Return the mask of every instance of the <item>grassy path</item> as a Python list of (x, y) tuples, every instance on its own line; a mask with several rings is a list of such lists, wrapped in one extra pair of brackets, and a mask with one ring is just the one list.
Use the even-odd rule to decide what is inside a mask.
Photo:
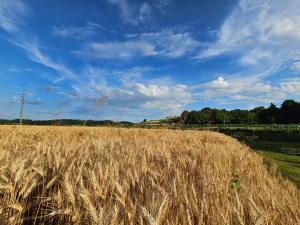
[(282, 141), (276, 140), (276, 137), (272, 137), (275, 139), (273, 141), (260, 139), (252, 141), (247, 143), (251, 148), (257, 151), (264, 157), (264, 161), (267, 165), (276, 164), (278, 170), (282, 176), (286, 177), (292, 181), (300, 188), (300, 142), (290, 141)]
[(290, 179), (292, 181), (300, 188), (300, 156), (294, 156), (281, 153), (266, 151), (259, 151), (263, 156), (266, 163), (269, 164), (276, 163), (278, 168), (278, 170), (281, 174), (281, 175), (286, 177)]

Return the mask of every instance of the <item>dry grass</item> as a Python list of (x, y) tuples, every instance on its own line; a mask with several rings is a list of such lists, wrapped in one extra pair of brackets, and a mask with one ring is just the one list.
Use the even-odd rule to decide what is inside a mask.
[[(230, 224), (237, 225), (256, 224), (293, 225), (300, 224), (300, 211), (299, 192), (294, 185), (277, 177), (266, 170), (262, 163), (262, 158), (235, 140), (221, 134), (209, 132), (131, 129), (99, 128), (27, 127), (3, 126), (0, 129), (0, 224), (149, 224), (153, 225), (172, 224), (205, 224), (209, 225)], [(234, 181), (239, 173), (240, 180)]]

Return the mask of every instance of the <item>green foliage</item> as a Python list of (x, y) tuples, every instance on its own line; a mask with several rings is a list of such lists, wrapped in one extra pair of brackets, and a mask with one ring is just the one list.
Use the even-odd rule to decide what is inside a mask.
[(274, 104), (272, 102), (268, 108), (261, 107), (257, 107), (251, 110), (245, 110), (237, 109), (228, 111), (224, 109), (218, 109), (204, 108), (199, 111), (190, 111), (192, 112), (185, 111), (182, 113), (180, 119), (181, 123), (188, 124), (226, 124), (230, 123), (231, 124), (300, 124), (300, 103), (293, 100), (287, 100), (283, 102), (282, 106), (279, 108)]
[(190, 124), (201, 124), (201, 116), (199, 112), (197, 111), (191, 111), (188, 115), (187, 123)]
[(241, 188), (241, 184), (240, 175), (239, 173), (234, 173), (233, 176), (231, 183), (231, 185), (232, 189), (238, 192), (239, 192)]

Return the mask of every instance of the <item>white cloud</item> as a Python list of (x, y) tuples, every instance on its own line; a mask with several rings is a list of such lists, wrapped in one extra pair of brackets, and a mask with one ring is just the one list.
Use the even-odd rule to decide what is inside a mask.
[[(86, 73), (89, 78), (88, 80), (82, 81), (72, 85), (73, 92), (70, 93), (72, 98), (77, 98), (76, 102), (80, 102), (82, 108), (89, 109), (98, 97), (107, 95), (110, 98), (105, 106), (106, 109), (110, 108), (115, 111), (121, 110), (128, 110), (128, 114), (144, 111), (149, 113), (155, 111), (165, 115), (178, 114), (184, 109), (186, 105), (192, 102), (192, 93), (188, 86), (181, 84), (175, 83), (167, 79), (144, 80), (143, 71), (151, 72), (150, 68), (133, 68), (131, 72), (130, 70), (124, 72), (126, 74), (118, 74), (123, 72), (97, 70), (94, 68), (88, 68)], [(134, 77), (136, 73), (141, 73), (138, 77), (130, 81), (118, 79), (124, 75), (127, 76), (132, 72)], [(107, 74), (117, 75), (113, 79), (118, 80), (122, 84), (114, 85), (107, 85), (112, 78), (111, 76), (105, 76)]]
[[(27, 54), (30, 59), (35, 62), (41, 64), (58, 72), (61, 77), (53, 82), (59, 81), (63, 79), (75, 79), (75, 74), (63, 64), (52, 59), (41, 52), (40, 47), (36, 39), (25, 39), (20, 37), (24, 36), (24, 30), (20, 29), (19, 25), (24, 23), (23, 17), (29, 14), (30, 10), (29, 9), (22, 0), (1, 0), (0, 5), (0, 27), (7, 31), (12, 33), (12, 38), (7, 40), (16, 46), (21, 48), (26, 51)], [(17, 68), (7, 68), (11, 72), (17, 72)], [(27, 68), (26, 71), (31, 71), (31, 69)], [(20, 33), (16, 33), (17, 30)]]
[(53, 29), (53, 35), (58, 36), (63, 38), (67, 38), (84, 39), (97, 33), (100, 30), (104, 28), (100, 25), (95, 23), (89, 22), (88, 22), (86, 26), (78, 27), (58, 27), (54, 26)]
[[(287, 17), (277, 21), (272, 24), (272, 32), (274, 36), (280, 36), (290, 38), (300, 39), (300, 32), (299, 28), (300, 24), (300, 17), (291, 15), (293, 16), (284, 15), (287, 16)], [(299, 3), (298, 6), (300, 6)]]
[(263, 50), (259, 49), (253, 49), (241, 56), (240, 62), (244, 65), (255, 65), (259, 63), (270, 60), (272, 58), (272, 54), (268, 51)]
[(300, 95), (300, 78), (288, 78), (290, 79), (285, 79), (280, 82), (280, 89), (287, 93), (292, 94), (296, 94)]
[(171, 29), (165, 29), (160, 32), (150, 33), (144, 33), (140, 35), (141, 39), (149, 42), (156, 46), (156, 48), (160, 55), (167, 57), (173, 58), (177, 58), (182, 57), (186, 55), (195, 51), (200, 45), (200, 43), (194, 39), (190, 33), (186, 32), (177, 32)]
[(297, 98), (300, 97), (300, 78), (289, 78), (280, 80), (278, 84), (272, 84), (263, 80), (260, 76), (245, 76), (237, 75), (235, 76), (228, 76), (227, 78), (219, 77), (215, 80), (202, 84), (193, 87), (194, 98), (200, 100), (225, 102), (228, 104), (233, 103), (236, 101), (248, 100), (254, 102), (266, 103), (275, 102), (281, 101), (288, 97), (293, 97)]
[(0, 3), (0, 27), (8, 32), (14, 32), (18, 30), (19, 30), (19, 25), (24, 24), (23, 17), (29, 14), (29, 10), (25, 4), (22, 0), (1, 0)]
[(235, 95), (241, 94), (246, 95), (252, 95), (250, 96), (261, 94), (265, 94), (271, 91), (272, 87), (269, 84), (263, 83), (259, 77), (255, 76), (242, 77), (238, 76), (230, 76), (225, 79), (224, 77), (220, 77), (217, 79), (210, 82), (205, 83), (199, 86), (202, 90), (199, 95), (208, 99), (219, 98), (229, 98)]
[(166, 112), (173, 113), (180, 112), (184, 107), (192, 101), (192, 96), (187, 86), (179, 84), (160, 84), (156, 82), (147, 84), (143, 83), (138, 83), (128, 86), (126, 86), (121, 89), (117, 90), (115, 95), (112, 100), (115, 104), (119, 103), (126, 102), (130, 101), (129, 105), (133, 108), (155, 109), (163, 111), (165, 114)]
[(80, 55), (87, 56), (93, 58), (116, 59), (127, 59), (135, 57), (159, 56), (163, 57), (172, 58), (178, 58), (193, 54), (201, 44), (193, 38), (191, 34), (187, 32), (177, 32), (171, 29), (166, 29), (159, 32), (151, 33), (144, 33), (126, 36), (126, 37), (130, 39), (122, 42), (118, 41), (114, 42), (99, 42), (89, 43), (83, 50), (74, 52)]
[(219, 76), (217, 80), (213, 80), (210, 84), (211, 87), (214, 88), (227, 88), (229, 85), (227, 81), (226, 82), (222, 76), (220, 78)]
[(15, 66), (11, 66), (7, 68), (7, 71), (13, 73), (17, 73), (21, 71), (22, 70)]
[[(23, 103), (30, 105), (34, 105), (39, 106), (44, 104), (45, 102), (40, 99), (42, 98), (39, 98), (27, 96), (25, 99), (25, 102)], [(10, 100), (11, 102), (16, 103), (20, 103), (21, 101), (21, 100), (20, 96), (13, 96)]]
[(152, 8), (148, 3), (143, 3), (139, 10), (139, 20), (143, 23), (151, 20), (151, 16)]
[(61, 63), (55, 61), (41, 52), (40, 47), (37, 41), (31, 40), (30, 42), (27, 40), (22, 40), (20, 41), (11, 41), (13, 44), (25, 50), (28, 55), (29, 58), (34, 62), (41, 64), (58, 72), (60, 76), (61, 77), (53, 82), (57, 82), (62, 80), (65, 79), (75, 79), (75, 75), (71, 70)]
[(163, 10), (167, 7), (173, 4), (173, 1), (171, 0), (158, 0), (154, 3), (155, 7), (156, 7), (161, 10)]
[(166, 8), (167, 7), (172, 4), (172, 0), (155, 0), (150, 3), (146, 2), (139, 3), (127, 0), (105, 0), (110, 4), (115, 6), (119, 9), (121, 18), (124, 23), (133, 25), (137, 25), (149, 22), (152, 18), (152, 13), (154, 9), (158, 10), (163, 13)]
[(137, 25), (139, 21), (138, 22), (139, 17), (138, 12), (138, 7), (135, 5), (126, 0), (107, 0), (107, 2), (118, 7), (120, 11), (123, 22), (126, 23)]
[(300, 61), (297, 61), (292, 64), (292, 69), (296, 71), (300, 71)]
[(121, 59), (128, 59), (133, 57), (142, 56), (152, 56), (157, 54), (156, 50), (155, 52), (155, 47), (149, 43), (142, 41), (137, 40), (137, 41), (114, 42), (106, 42), (100, 43), (102, 42), (89, 43), (85, 50), (74, 52), (80, 55), (87, 56), (93, 58), (114, 59), (114, 58)]
[(243, 65), (256, 66), (254, 69), (265, 70), (268, 68), (273, 67), (278, 69), (282, 66), (287, 64), (295, 60), (299, 59), (300, 47), (300, 16), (299, 12), (300, 6), (300, 0), (294, 0), (279, 1), (269, 0), (240, 0), (238, 4), (226, 20), (225, 20), (218, 33), (218, 38), (216, 42), (211, 44), (208, 48), (201, 52), (198, 57), (200, 59), (217, 56), (225, 54), (233, 54), (240, 57), (238, 61)]

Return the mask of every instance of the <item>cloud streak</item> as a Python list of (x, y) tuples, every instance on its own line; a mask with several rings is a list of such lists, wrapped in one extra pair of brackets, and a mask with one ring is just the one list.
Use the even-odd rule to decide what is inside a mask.
[(138, 25), (147, 23), (151, 21), (152, 17), (153, 11), (158, 9), (160, 12), (164, 12), (164, 11), (168, 6), (172, 4), (172, 0), (155, 0), (151, 2), (151, 4), (147, 2), (137, 3), (127, 0), (106, 0), (108, 3), (116, 7), (117, 7), (120, 12), (120, 16), (123, 22), (123, 23), (137, 26)]
[(85, 26), (79, 27), (81, 26), (74, 26), (66, 27), (64, 26), (60, 27), (54, 26), (52, 32), (54, 36), (56, 36), (64, 38), (74, 38), (80, 40), (82, 40), (94, 35), (101, 30), (103, 30), (103, 27), (100, 25), (96, 23), (88, 22)]
[(135, 40), (134, 41), (116, 42), (105, 42), (103, 43), (99, 42), (89, 43), (84, 50), (79, 51), (75, 51), (74, 53), (82, 56), (87, 56), (91, 58), (114, 59), (129, 59), (135, 57), (144, 56), (142, 57), (158, 55), (157, 54), (154, 47), (154, 46), (149, 43), (143, 41)]
[(263, 70), (267, 68), (273, 67), (278, 69), (282, 66), (299, 59), (300, 45), (300, 34), (299, 30), (300, 24), (300, 16), (299, 14), (300, 2), (297, 0), (277, 1), (267, 0), (240, 0), (238, 4), (233, 11), (225, 21), (218, 32), (217, 41), (209, 45), (210, 46), (198, 55), (198, 59), (203, 59), (224, 55), (232, 55), (237, 58), (240, 65), (254, 67)]
[(30, 12), (28, 8), (22, 0), (1, 0), (0, 5), (0, 27), (6, 31), (9, 32), (15, 32), (19, 30), (19, 26), (23, 24), (24, 24), (24, 22), (23, 18), (29, 14)]
[[(0, 27), (11, 34), (11, 38), (6, 40), (14, 45), (25, 50), (30, 60), (57, 71), (60, 77), (53, 82), (57, 82), (66, 79), (75, 79), (75, 74), (71, 70), (61, 63), (57, 62), (44, 54), (40, 49), (40, 47), (36, 38), (33, 39), (23, 38), (20, 37), (28, 36), (25, 32), (19, 25), (24, 24), (24, 17), (29, 16), (30, 10), (26, 4), (21, 0), (13, 0), (15, 1), (7, 0), (1, 0), (0, 5)], [(17, 69), (11, 67), (7, 69), (11, 72), (17, 72)], [(95, 25), (89, 25), (92, 26), (97, 26)]]
[(82, 50), (73, 52), (77, 54), (83, 56), (87, 56), (91, 58), (112, 59), (121, 59), (119, 60), (129, 59), (137, 57), (147, 57), (152, 56), (170, 58), (181, 58), (181, 57), (193, 55), (196, 51), (202, 44), (193, 38), (191, 34), (187, 32), (177, 32), (171, 29), (165, 29), (159, 32), (144, 33), (133, 35), (127, 35), (128, 40), (123, 41), (107, 42), (96, 42), (88, 43)]
[(76, 75), (71, 70), (61, 63), (59, 63), (53, 60), (52, 59), (41, 52), (40, 47), (37, 41), (32, 41), (30, 42), (26, 40), (20, 40), (16, 41), (11, 39), (11, 43), (23, 49), (27, 54), (30, 59), (34, 62), (38, 63), (54, 70), (57, 71), (60, 77), (53, 82), (57, 82), (66, 79), (75, 79)]

